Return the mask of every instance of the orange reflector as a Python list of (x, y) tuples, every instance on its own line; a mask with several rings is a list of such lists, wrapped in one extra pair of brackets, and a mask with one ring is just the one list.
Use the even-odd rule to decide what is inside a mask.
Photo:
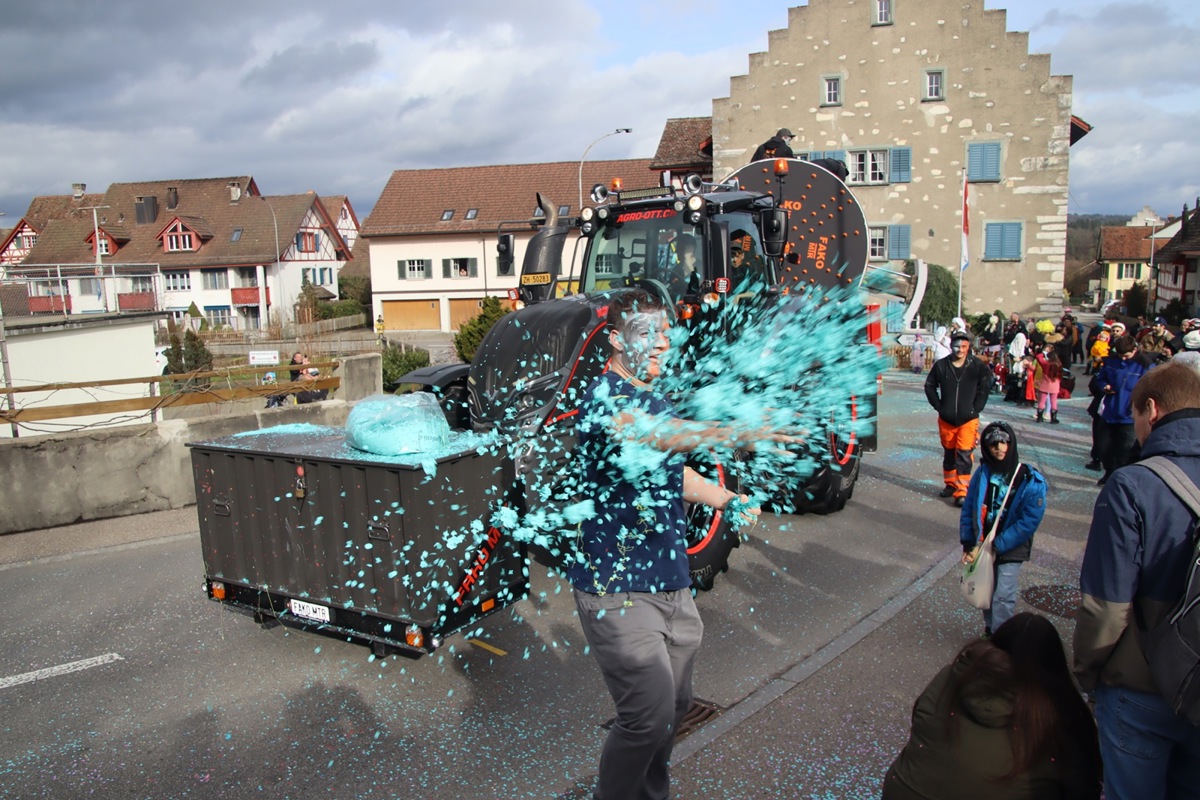
[(226, 588), (223, 583), (214, 581), (211, 585), (211, 593), (213, 598), (217, 600), (226, 600)]
[(412, 647), (422, 647), (424, 643), (424, 637), (420, 627), (414, 624), (409, 626), (406, 630), (405, 639), (406, 643)]
[(298, 477), (303, 477), (305, 474), (305, 470), (303, 464), (298, 464), (296, 467), (296, 473)]
[(789, 174), (789, 167), (787, 159), (781, 159), (776, 159), (774, 163), (774, 172), (776, 176), (781, 176)]
[(679, 314), (680, 318), (687, 320), (694, 318), (696, 308), (694, 305), (688, 304), (682, 304), (679, 309)]
[(494, 608), (495, 604), (495, 598), (490, 598), (481, 604), (481, 611), (485, 612), (489, 612)]

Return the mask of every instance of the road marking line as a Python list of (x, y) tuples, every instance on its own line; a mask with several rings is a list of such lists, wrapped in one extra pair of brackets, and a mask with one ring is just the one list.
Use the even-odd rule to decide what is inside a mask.
[(19, 685), (88, 669), (117, 661), (125, 660), (119, 654), (109, 653), (103, 655), (78, 661), (0, 679), (0, 689), (4, 689)]
[(498, 656), (506, 656), (508, 652), (475, 638), (467, 640), (470, 644), (490, 652)]

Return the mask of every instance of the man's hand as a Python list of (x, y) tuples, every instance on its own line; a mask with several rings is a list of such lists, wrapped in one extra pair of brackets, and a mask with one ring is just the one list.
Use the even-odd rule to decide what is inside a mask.
[(756, 506), (750, 507), (750, 499), (748, 495), (743, 494), (729, 497), (723, 509), (731, 525), (735, 528), (741, 528), (748, 525), (752, 527), (757, 525), (758, 518), (761, 514), (761, 508)]

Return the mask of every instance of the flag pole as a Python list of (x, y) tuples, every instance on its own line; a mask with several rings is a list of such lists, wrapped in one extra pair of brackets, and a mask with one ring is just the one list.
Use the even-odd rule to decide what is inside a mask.
[(958, 277), (957, 317), (962, 317), (962, 291), (963, 273), (969, 264), (969, 202), (968, 193), (967, 170), (963, 170), (962, 214), (961, 227), (962, 233), (960, 253), (960, 269)]

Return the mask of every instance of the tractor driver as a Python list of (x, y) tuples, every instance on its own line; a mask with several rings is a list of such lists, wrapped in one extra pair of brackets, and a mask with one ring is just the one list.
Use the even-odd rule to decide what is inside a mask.
[(762, 282), (764, 277), (761, 259), (756, 254), (754, 237), (744, 229), (737, 229), (730, 234), (730, 276), (735, 291), (745, 291), (750, 286), (742, 287), (744, 283), (751, 281)]

